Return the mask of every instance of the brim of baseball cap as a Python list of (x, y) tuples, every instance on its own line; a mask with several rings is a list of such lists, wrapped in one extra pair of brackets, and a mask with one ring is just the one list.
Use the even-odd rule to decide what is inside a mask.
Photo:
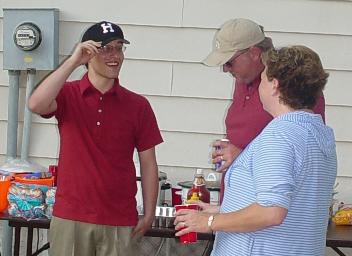
[(223, 65), (232, 58), (232, 57), (236, 52), (237, 51), (226, 52), (222, 52), (215, 50), (209, 54), (202, 62), (205, 65), (213, 67), (217, 66), (221, 66)]
[(115, 40), (118, 40), (126, 44), (130, 44), (130, 42), (128, 40), (119, 38), (120, 37), (112, 37), (108, 39), (103, 41), (102, 43), (102, 47), (103, 46)]

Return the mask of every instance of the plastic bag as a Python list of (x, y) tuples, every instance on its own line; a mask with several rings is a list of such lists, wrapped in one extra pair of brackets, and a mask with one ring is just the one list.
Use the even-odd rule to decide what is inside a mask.
[(45, 202), (45, 194), (48, 189), (48, 186), (41, 186), (30, 184), (13, 183), (10, 188), (7, 197), (9, 202), (9, 206), (8, 211), (9, 215), (17, 217), (22, 217), (28, 220), (31, 219), (45, 218), (45, 211), (46, 207)]
[(350, 204), (342, 204), (332, 219), (333, 222), (337, 225), (352, 225), (352, 205)]
[(55, 204), (56, 187), (51, 187), (46, 193), (45, 204), (46, 202), (46, 207), (45, 211), (46, 217), (50, 219), (52, 218), (53, 208), (54, 202)]
[(7, 175), (13, 173), (41, 173), (48, 172), (48, 169), (36, 163), (33, 163), (29, 161), (16, 158), (14, 159), (10, 159), (5, 162), (6, 163), (1, 166), (0, 167), (0, 172), (5, 175)]

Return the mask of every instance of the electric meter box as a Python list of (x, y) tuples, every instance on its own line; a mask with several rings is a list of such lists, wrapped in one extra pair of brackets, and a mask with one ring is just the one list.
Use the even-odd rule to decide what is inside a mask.
[(58, 38), (59, 34), (59, 12), (57, 8), (31, 9), (25, 9), (3, 8), (3, 69), (8, 70), (25, 70), (29, 69), (46, 70), (53, 70), (59, 65), (59, 42)]

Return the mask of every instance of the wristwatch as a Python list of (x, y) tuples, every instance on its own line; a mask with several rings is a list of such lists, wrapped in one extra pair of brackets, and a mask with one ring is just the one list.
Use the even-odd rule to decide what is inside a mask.
[(212, 224), (214, 220), (214, 215), (210, 215), (212, 216), (209, 216), (207, 224), (211, 231), (212, 230), (213, 232), (212, 225)]

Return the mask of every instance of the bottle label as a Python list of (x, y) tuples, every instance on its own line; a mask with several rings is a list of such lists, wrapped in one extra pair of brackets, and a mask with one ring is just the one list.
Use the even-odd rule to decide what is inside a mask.
[(183, 188), (182, 191), (182, 204), (186, 204), (187, 202), (187, 196), (189, 189), (185, 188)]

